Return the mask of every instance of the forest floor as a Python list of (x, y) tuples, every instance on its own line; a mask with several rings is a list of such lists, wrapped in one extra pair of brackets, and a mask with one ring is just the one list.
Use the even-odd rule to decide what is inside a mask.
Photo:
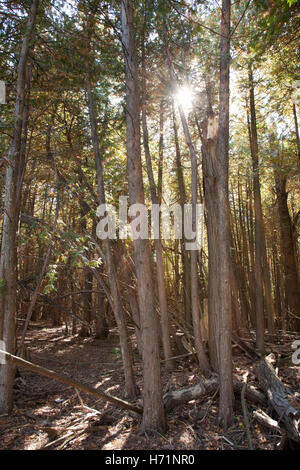
[[(218, 425), (218, 396), (210, 396), (198, 402), (193, 401), (168, 413), (168, 430), (164, 435), (139, 435), (139, 418), (132, 413), (116, 408), (109, 404), (82, 393), (78, 394), (75, 389), (19, 368), (20, 375), (15, 379), (15, 400), (12, 415), (0, 415), (0, 449), (23, 450), (55, 449), (92, 450), (146, 449), (161, 450), (249, 449), (242, 409), (238, 396), (235, 401), (235, 415), (233, 425), (224, 433)], [(100, 389), (110, 394), (123, 398), (123, 384), (122, 365), (117, 336), (112, 331), (107, 339), (101, 340), (64, 335), (64, 327), (53, 328), (44, 322), (30, 323), (26, 343), (31, 361), (79, 381)], [(167, 373), (162, 366), (164, 391), (178, 389), (197, 383), (200, 379), (195, 362), (192, 357), (177, 360), (177, 367), (173, 373)], [(251, 418), (255, 405), (247, 402), (253, 445), (254, 449), (275, 449), (280, 440), (279, 434), (265, 429)], [(248, 383), (258, 386), (252, 371), (252, 362), (235, 346), (233, 356), (235, 377), (242, 381), (245, 373), (249, 370)], [(279, 376), (295, 391), (299, 391), (300, 375), (300, 367), (293, 365), (290, 359), (283, 361), (279, 368)], [(292, 353), (291, 340), (285, 340), (281, 337), (275, 341), (271, 349), (277, 352), (282, 350)], [(135, 373), (139, 387), (142, 389), (142, 363), (140, 358), (135, 354)], [(141, 399), (135, 402), (141, 405)]]

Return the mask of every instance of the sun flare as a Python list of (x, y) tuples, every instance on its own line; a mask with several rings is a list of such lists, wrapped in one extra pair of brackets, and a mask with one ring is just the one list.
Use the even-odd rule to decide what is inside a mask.
[(190, 112), (193, 106), (194, 100), (194, 94), (192, 90), (189, 86), (182, 86), (184, 87), (180, 87), (175, 95), (175, 101), (177, 105), (182, 107), (185, 112), (188, 113)]

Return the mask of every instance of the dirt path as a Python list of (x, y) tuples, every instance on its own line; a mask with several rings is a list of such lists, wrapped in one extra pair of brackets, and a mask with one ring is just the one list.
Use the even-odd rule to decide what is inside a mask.
[[(21, 370), (15, 382), (15, 406), (11, 416), (0, 416), (0, 449), (51, 449), (100, 449), (104, 450), (119, 449), (248, 449), (240, 403), (236, 401), (236, 415), (234, 424), (227, 433), (223, 434), (217, 425), (217, 397), (211, 397), (200, 403), (191, 402), (168, 415), (169, 430), (165, 435), (143, 436), (138, 435), (139, 419), (132, 412), (127, 413), (99, 400), (84, 394), (79, 395), (73, 388), (67, 387), (52, 380)], [(116, 396), (123, 398), (123, 383), (122, 364), (117, 337), (111, 334), (107, 340), (84, 339), (74, 336), (65, 337), (63, 327), (53, 328), (43, 323), (31, 324), (26, 342), (31, 361), (88, 384)], [(189, 358), (177, 364), (177, 369), (171, 375), (163, 371), (164, 391), (196, 383), (199, 378), (196, 372), (196, 366)], [(262, 430), (256, 423), (252, 423), (251, 429), (255, 448), (272, 449), (278, 441), (278, 437)], [(242, 374), (250, 367), (247, 359), (241, 356), (235, 356), (235, 373)], [(135, 370), (138, 384), (142, 389), (142, 361), (135, 355)]]

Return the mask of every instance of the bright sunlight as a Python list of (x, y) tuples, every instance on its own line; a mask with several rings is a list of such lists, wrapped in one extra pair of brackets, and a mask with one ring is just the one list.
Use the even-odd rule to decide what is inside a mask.
[(177, 105), (182, 107), (184, 112), (188, 113), (192, 110), (194, 101), (195, 99), (194, 94), (191, 88), (192, 87), (187, 86), (180, 87), (175, 95), (175, 101)]

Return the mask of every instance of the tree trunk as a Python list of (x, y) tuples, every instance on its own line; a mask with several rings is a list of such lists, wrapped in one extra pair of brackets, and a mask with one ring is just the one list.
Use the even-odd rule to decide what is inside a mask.
[(219, 362), (217, 338), (218, 324), (218, 297), (216, 293), (218, 292), (217, 276), (216, 274), (219, 266), (218, 249), (218, 227), (216, 223), (217, 211), (217, 200), (216, 196), (217, 192), (217, 156), (216, 139), (205, 140), (206, 131), (203, 132), (204, 140), (204, 145), (202, 145), (203, 171), (203, 181), (206, 219), (208, 246), (208, 299), (209, 321), (209, 352), (210, 362), (214, 370), (218, 371)]
[[(261, 203), (260, 186), (258, 174), (259, 169), (258, 164), (258, 154), (256, 130), (255, 111), (255, 107), (250, 105), (252, 114), (249, 132), (250, 143), (252, 160), (253, 174), (254, 207), (255, 219), (255, 257), (254, 261), (255, 281), (255, 301), (256, 323), (256, 345), (258, 350), (262, 353), (264, 352), (264, 316), (263, 293), (262, 259), (262, 227), (263, 219), (262, 221)], [(250, 96), (250, 100), (254, 101), (253, 87), (251, 87)]]
[[(300, 285), (299, 281), (296, 257), (293, 235), (292, 225), (287, 202), (288, 194), (286, 190), (287, 176), (281, 172), (279, 168), (274, 168), (275, 186), (277, 198), (277, 203), (279, 218), (280, 235), (281, 255), (281, 262), (283, 267), (284, 277), (285, 296), (288, 309), (292, 315), (299, 315), (300, 309)], [(294, 326), (299, 328), (300, 324), (299, 320), (294, 321), (292, 316), (292, 323)]]
[[(190, 265), (188, 252), (185, 248), (185, 242), (183, 237), (181, 240), (181, 255), (182, 259), (183, 279), (183, 289), (184, 303), (185, 319), (189, 326), (192, 321), (191, 316), (191, 305), (190, 282)], [(182, 166), (181, 161), (181, 156), (178, 138), (178, 134), (176, 118), (174, 106), (174, 102), (172, 100), (172, 107), (173, 125), (175, 146), (176, 168), (180, 202), (183, 215), (184, 212), (184, 205), (186, 202), (186, 195), (184, 179)], [(182, 232), (184, 235), (184, 224), (182, 221)]]
[(218, 289), (216, 293), (218, 296), (218, 328), (217, 333), (219, 341), (218, 347), (219, 353), (220, 395), (219, 408), (219, 422), (226, 430), (232, 422), (233, 412), (232, 358), (232, 329), (231, 306), (230, 265), (230, 213), (228, 197), (228, 177), (229, 155), (229, 95), (230, 91), (229, 82), (230, 58), (230, 27), (231, 5), (230, 0), (222, 0), (222, 7), (220, 53), (220, 78), (218, 143), (217, 147), (218, 169), (217, 197), (218, 203), (217, 221), (218, 229), (218, 245), (214, 248), (219, 251), (219, 268), (217, 273)]
[(107, 338), (109, 332), (108, 327), (105, 316), (105, 301), (104, 303), (105, 298), (104, 294), (102, 291), (101, 285), (97, 279), (97, 290), (100, 291), (97, 295), (97, 304), (96, 323), (96, 327), (95, 338), (99, 339), (103, 339)]
[[(161, 333), (164, 356), (166, 363), (166, 368), (171, 372), (174, 368), (174, 361), (171, 359), (172, 355), (169, 327), (167, 299), (162, 246), (160, 235), (160, 227), (159, 230), (159, 238), (156, 238), (154, 242), (155, 247), (157, 274), (157, 281), (158, 295), (161, 318)], [(147, 171), (151, 192), (151, 197), (152, 205), (156, 205), (159, 204), (159, 198), (154, 178), (150, 151), (149, 147), (149, 143), (146, 108), (146, 64), (144, 39), (145, 31), (143, 31), (142, 52), (142, 118), (143, 140), (146, 161)], [(162, 149), (160, 152), (160, 166), (162, 169)], [(144, 23), (144, 30), (146, 26)], [(158, 179), (161, 180), (162, 176)]]
[[(192, 400), (202, 400), (208, 395), (216, 393), (218, 391), (220, 383), (218, 375), (214, 374), (209, 378), (203, 378), (200, 382), (193, 386), (177, 390), (168, 391), (164, 396), (164, 400), (166, 411), (170, 411), (176, 407), (184, 404)], [(264, 394), (252, 386), (247, 385), (245, 391), (245, 397), (252, 402), (262, 405), (266, 405), (266, 399)], [(242, 382), (234, 381), (234, 392), (240, 396), (243, 386)]]
[(296, 142), (297, 146), (298, 154), (298, 165), (300, 165), (300, 144), (299, 129), (298, 124), (297, 111), (295, 103), (293, 103), (293, 111), (295, 127)]
[[(38, 0), (33, 0), (27, 23), (25, 34), (23, 39), (21, 53), (18, 68), (17, 86), (15, 112), (13, 136), (9, 151), (5, 179), (5, 189), (4, 212), (2, 232), (0, 271), (0, 276), (3, 292), (1, 292), (0, 313), (0, 337), (4, 342), (6, 351), (14, 353), (15, 341), (16, 290), (17, 288), (17, 260), (16, 235), (19, 219), (19, 202), (16, 198), (22, 187), (22, 182), (17, 180), (19, 175), (23, 177), (21, 149), (22, 137), (22, 131), (24, 127), (24, 114), (25, 92), (26, 73), (30, 43), (34, 29), (37, 12)], [(0, 367), (0, 413), (7, 413), (11, 411), (13, 398), (13, 384), (15, 372), (15, 368), (10, 364), (2, 364)]]
[[(160, 365), (158, 331), (158, 321), (155, 310), (154, 289), (152, 275), (151, 256), (149, 240), (138, 238), (134, 241), (134, 252), (137, 280), (143, 344), (143, 370), (144, 388), (143, 392), (144, 406), (142, 431), (164, 431), (166, 426), (162, 395), (162, 388), (160, 374)], [(140, 117), (138, 75), (134, 27), (133, 20), (133, 0), (121, 0), (122, 41), (125, 63), (126, 87), (126, 138), (127, 160), (127, 174), (130, 204), (144, 204), (144, 191), (142, 173), (140, 141)]]
[(258, 144), (255, 106), (254, 87), (252, 69), (250, 64), (249, 69), (249, 82), (250, 104), (250, 124), (249, 133), (253, 172), (254, 203), (255, 217), (255, 292), (256, 300), (257, 344), (258, 349), (263, 353), (264, 349), (264, 321), (263, 298), (263, 286), (265, 286), (265, 297), (268, 316), (268, 329), (270, 333), (274, 333), (274, 307), (272, 297), (270, 276), (267, 258), (265, 234), (261, 198), (258, 153)]
[(134, 274), (134, 266), (130, 266), (129, 260), (126, 256), (125, 247), (120, 239), (118, 245), (118, 250), (115, 250), (115, 258), (118, 268), (119, 266), (121, 280), (125, 285), (125, 289), (127, 300), (129, 304), (134, 324), (137, 344), (137, 348), (141, 357), (143, 353), (141, 330), (140, 315), (137, 295), (136, 290)]
[[(200, 369), (202, 372), (207, 373), (209, 369), (209, 363), (205, 351), (201, 335), (200, 320), (200, 305), (198, 291), (198, 272), (197, 267), (198, 249), (196, 249), (197, 241), (197, 235), (194, 239), (189, 241), (190, 243), (195, 245), (191, 252), (190, 262), (191, 268), (191, 303), (192, 315), (193, 329), (195, 341), (195, 347)], [(187, 120), (181, 105), (179, 103), (178, 108), (180, 117), (186, 141), (189, 151), (191, 161), (192, 195), (192, 232), (196, 234), (197, 223), (196, 219), (197, 201), (197, 187), (198, 183), (197, 172), (197, 158), (190, 134)], [(169, 49), (166, 24), (164, 30), (166, 54), (170, 77), (174, 85), (177, 86), (177, 81)]]
[[(132, 353), (131, 346), (129, 342), (124, 310), (118, 286), (116, 269), (111, 250), (111, 243), (108, 237), (104, 241), (104, 246), (105, 260), (107, 268), (108, 277), (114, 313), (119, 331), (121, 352), (124, 366), (125, 380), (125, 391), (127, 396), (132, 398), (136, 396), (138, 392), (133, 372), (132, 359)], [(99, 204), (106, 204), (102, 162), (102, 158), (100, 152), (93, 96), (89, 79), (87, 86), (88, 96), (88, 102), (90, 119), (93, 145), (96, 168), (98, 192)]]

